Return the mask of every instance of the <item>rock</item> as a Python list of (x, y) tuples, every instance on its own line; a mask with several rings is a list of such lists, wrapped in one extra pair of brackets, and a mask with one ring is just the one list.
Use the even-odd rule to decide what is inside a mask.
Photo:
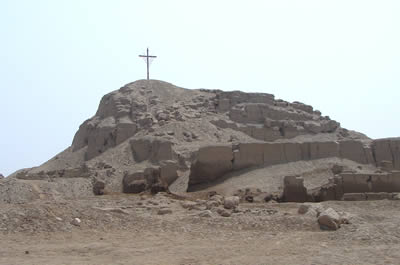
[(301, 214), (306, 214), (311, 216), (318, 217), (324, 210), (323, 206), (321, 204), (317, 203), (304, 203), (303, 205), (302, 203), (298, 209), (298, 213)]
[(212, 217), (212, 212), (209, 210), (205, 210), (201, 212), (198, 214), (199, 217), (203, 217), (208, 218)]
[(237, 196), (232, 196), (228, 197), (225, 197), (224, 202), (224, 208), (227, 209), (232, 209), (236, 208), (239, 204), (240, 198)]
[(215, 201), (219, 203), (220, 204), (222, 204), (224, 199), (224, 197), (222, 195), (216, 194), (209, 197), (210, 202), (211, 201)]
[(248, 203), (253, 203), (254, 201), (254, 196), (252, 195), (246, 195), (245, 197), (245, 201), (250, 202)]
[(322, 212), (318, 218), (318, 222), (320, 225), (321, 229), (334, 230), (338, 230), (336, 229), (340, 228), (340, 217), (338, 213), (334, 210), (332, 208), (328, 208)]
[(159, 202), (151, 200), (147, 202), (150, 204), (155, 205), (159, 205)]
[(265, 202), (269, 202), (269, 201), (273, 200), (273, 195), (269, 193), (265, 193), (263, 199)]
[(162, 208), (158, 210), (157, 214), (159, 215), (172, 214), (172, 210), (168, 208)]
[(74, 218), (71, 222), (72, 225), (76, 226), (80, 226), (81, 222), (82, 221), (78, 218)]
[(182, 208), (190, 210), (194, 209), (199, 205), (195, 202), (191, 201), (183, 201), (181, 204)]
[(4, 179), (5, 178), (1, 173), (0, 175), (0, 179)]
[(229, 217), (231, 216), (231, 212), (226, 209), (221, 208), (220, 207), (217, 211), (218, 214), (223, 217)]
[(157, 113), (156, 116), (157, 120), (162, 121), (167, 121), (169, 120), (169, 116), (168, 113), (160, 112), (161, 113)]
[(342, 224), (349, 224), (352, 222), (350, 222), (353, 217), (354, 216), (346, 212), (339, 212), (340, 218), (339, 223)]
[(206, 205), (206, 209), (210, 209), (215, 208), (220, 206), (222, 204), (218, 201), (214, 200), (209, 200), (211, 201), (207, 201), (205, 207)]
[(172, 175), (177, 174), (175, 170), (176, 166), (175, 161), (171, 164), (166, 164), (161, 163), (161, 168), (156, 166), (151, 166), (142, 170), (137, 171), (135, 170), (130, 171), (126, 171), (123, 179), (123, 193), (139, 193), (144, 191), (149, 190), (154, 194), (160, 192), (164, 192), (168, 191), (169, 181), (176, 178)]
[(98, 162), (95, 164), (96, 168), (101, 170), (105, 169), (109, 169), (113, 167), (112, 166), (108, 164), (103, 161), (99, 161), (101, 162)]
[(96, 195), (104, 195), (105, 183), (102, 181), (96, 180), (93, 185), (93, 193)]
[(238, 207), (232, 209), (232, 213), (239, 213), (243, 211)]
[(240, 197), (240, 201), (245, 201), (250, 203), (254, 202), (259, 203), (267, 202), (265, 200), (266, 197), (270, 196), (270, 194), (266, 192), (262, 192), (260, 189), (256, 188), (249, 187), (245, 189), (240, 189), (235, 192), (234, 195)]

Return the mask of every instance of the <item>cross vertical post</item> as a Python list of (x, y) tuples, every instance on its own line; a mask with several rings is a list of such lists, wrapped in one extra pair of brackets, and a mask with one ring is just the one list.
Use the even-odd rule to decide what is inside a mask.
[(147, 51), (145, 55), (139, 55), (139, 57), (146, 58), (147, 70), (147, 80), (149, 80), (149, 72), (150, 60), (148, 59), (153, 58), (157, 58), (157, 56), (155, 56), (149, 55), (149, 50), (147, 47)]

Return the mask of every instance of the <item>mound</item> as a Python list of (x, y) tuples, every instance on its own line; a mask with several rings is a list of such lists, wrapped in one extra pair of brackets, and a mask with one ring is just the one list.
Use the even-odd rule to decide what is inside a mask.
[[(95, 115), (84, 122), (76, 133), (71, 146), (39, 167), (21, 170), (11, 175), (6, 184), (0, 185), (0, 199), (4, 201), (15, 201), (15, 195), (9, 194), (19, 189), (23, 195), (18, 198), (29, 200), (37, 198), (61, 196), (75, 198), (99, 193), (98, 186), (105, 193), (121, 192), (136, 193), (147, 190), (155, 192), (168, 189), (175, 193), (216, 188), (222, 191), (258, 185), (267, 190), (277, 190), (279, 185), (269, 184), (269, 180), (276, 168), (280, 169), (271, 183), (281, 182), (285, 175), (297, 173), (292, 170), (301, 167), (298, 173), (303, 175), (311, 186), (327, 180), (333, 174), (321, 174), (316, 177), (306, 177), (320, 170), (324, 171), (333, 165), (330, 161), (348, 166), (355, 173), (360, 166), (374, 173), (383, 162), (390, 170), (400, 169), (400, 139), (389, 139), (373, 140), (360, 133), (347, 130), (311, 106), (298, 102), (287, 102), (276, 98), (272, 94), (198, 89), (184, 89), (162, 81), (150, 80), (138, 80), (104, 96)], [(220, 188), (228, 183), (235, 183), (229, 188)], [(312, 170), (304, 170), (310, 165), (306, 163), (312, 163)]]

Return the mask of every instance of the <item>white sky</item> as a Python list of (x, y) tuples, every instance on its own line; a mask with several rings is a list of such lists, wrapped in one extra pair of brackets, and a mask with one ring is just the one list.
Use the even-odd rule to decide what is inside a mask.
[(266, 92), (288, 101), (300, 101), (311, 105), (338, 121), (346, 128), (362, 132), (373, 138), (400, 136), (400, 122), (398, 106), (400, 95), (400, 0), (340, 0), (210, 1), (160, 1), (116, 1), (80, 1), (0, 0), (0, 172), (7, 175), (21, 168), (39, 165), (70, 145), (79, 125), (94, 114), (103, 95), (135, 80), (145, 78), (146, 72), (145, 62), (137, 56), (149, 47), (151, 53), (158, 56), (151, 66), (151, 78), (167, 81), (183, 87)]

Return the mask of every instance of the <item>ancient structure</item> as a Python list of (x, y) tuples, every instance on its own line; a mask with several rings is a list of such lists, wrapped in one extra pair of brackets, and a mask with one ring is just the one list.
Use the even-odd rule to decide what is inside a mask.
[[(276, 98), (271, 94), (199, 89), (184, 89), (165, 82), (153, 80), (138, 80), (104, 96), (95, 115), (82, 123), (75, 135), (71, 146), (39, 167), (18, 171), (5, 180), (22, 192), (26, 192), (25, 199), (34, 199), (43, 196), (58, 196), (75, 197), (112, 192), (138, 193), (144, 191), (158, 192), (165, 189), (175, 193), (182, 193), (210, 188), (216, 183), (221, 184), (232, 176), (246, 187), (258, 186), (247, 175), (256, 170), (266, 175), (274, 166), (299, 165), (312, 162), (315, 169), (312, 178), (290, 174), (279, 179), (281, 187), (276, 187), (276, 192), (280, 192), (283, 201), (300, 201), (360, 198), (373, 198), (375, 193), (400, 191), (400, 138), (373, 140), (362, 134), (342, 128), (339, 123), (322, 114), (311, 106), (298, 102), (287, 102)], [(13, 200), (12, 189), (0, 190), (3, 194), (3, 200)], [(315, 173), (333, 165), (334, 160), (335, 167), (323, 176)], [(326, 184), (315, 187), (311, 180)]]

